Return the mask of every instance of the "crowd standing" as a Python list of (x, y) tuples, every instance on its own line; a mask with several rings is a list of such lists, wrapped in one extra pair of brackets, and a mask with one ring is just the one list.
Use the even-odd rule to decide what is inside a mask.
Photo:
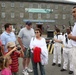
[[(18, 62), (18, 58), (21, 57), (23, 58), (23, 72), (21, 72), (25, 75), (29, 75), (29, 72), (34, 72), (34, 75), (39, 75), (38, 73), (38, 69), (37, 65), (39, 64), (41, 75), (46, 75), (44, 66), (47, 64), (48, 64), (48, 50), (47, 50), (45, 38), (41, 37), (42, 33), (41, 29), (38, 28), (34, 30), (32, 27), (32, 23), (29, 21), (27, 21), (25, 27), (21, 29), (18, 35), (18, 41), (20, 45), (21, 49), (19, 51), (18, 48), (16, 45), (16, 42), (17, 40), (15, 35), (13, 31), (12, 33), (12, 25), (11, 23), (7, 23), (4, 25), (5, 31), (1, 34), (0, 41), (0, 75), (18, 75), (18, 67), (19, 63)], [(60, 29), (58, 28), (55, 29), (56, 34), (55, 35), (53, 39), (54, 43), (54, 44), (53, 61), (52, 66), (56, 66), (56, 61), (58, 65), (58, 67), (61, 67), (61, 48), (63, 43), (63, 62), (62, 69), (60, 71), (62, 72), (67, 71), (67, 67), (68, 63), (70, 63), (69, 66), (69, 74), (73, 74), (74, 71), (74, 75), (76, 75), (76, 22), (73, 28), (71, 32), (69, 28), (67, 30), (66, 28), (66, 33), (62, 34), (60, 34)], [(76, 19), (76, 7), (73, 7), (72, 12), (73, 17)], [(30, 59), (32, 60), (32, 64), (33, 70), (29, 68), (27, 67), (29, 67)], [(58, 60), (58, 63), (57, 61)]]

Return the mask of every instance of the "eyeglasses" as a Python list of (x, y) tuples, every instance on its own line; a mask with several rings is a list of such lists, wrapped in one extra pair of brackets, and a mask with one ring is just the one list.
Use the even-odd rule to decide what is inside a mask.
[(35, 32), (35, 34), (38, 33), (40, 32)]

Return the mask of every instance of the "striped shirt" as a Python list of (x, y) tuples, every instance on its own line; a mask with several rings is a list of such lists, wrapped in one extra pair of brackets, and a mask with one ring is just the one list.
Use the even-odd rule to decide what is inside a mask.
[(20, 53), (16, 52), (15, 50), (11, 55), (12, 62), (11, 67), (11, 71), (14, 72), (18, 72), (18, 68), (19, 64), (18, 61), (18, 57), (20, 57)]

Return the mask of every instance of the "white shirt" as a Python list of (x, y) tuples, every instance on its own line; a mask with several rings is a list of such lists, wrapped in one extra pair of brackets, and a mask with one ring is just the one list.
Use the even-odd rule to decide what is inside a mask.
[[(76, 21), (72, 31), (72, 35), (75, 36), (76, 36)], [(71, 41), (72, 46), (76, 46), (76, 41), (72, 40)]]
[(64, 34), (63, 39), (63, 43), (64, 47), (69, 48), (73, 47), (72, 46), (71, 43), (71, 39), (68, 39), (68, 42), (66, 42), (66, 38), (67, 34)]
[[(58, 38), (55, 34), (54, 39), (56, 39), (62, 41), (63, 37), (62, 35), (58, 35)], [(58, 42), (55, 42), (54, 45), (57, 46), (62, 44)]]
[(32, 48), (36, 47), (40, 47), (41, 49), (41, 62), (43, 65), (48, 64), (48, 49), (47, 48), (45, 39), (42, 37), (41, 36), (41, 40), (39, 40), (35, 37), (34, 36), (31, 40), (30, 45), (31, 52), (33, 52)]

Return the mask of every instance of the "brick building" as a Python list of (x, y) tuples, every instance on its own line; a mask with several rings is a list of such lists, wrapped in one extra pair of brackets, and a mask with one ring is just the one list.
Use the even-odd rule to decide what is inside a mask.
[[(50, 0), (52, 1), (46, 1), (46, 2), (43, 0), (39, 1), (35, 0), (31, 1), (33, 0), (0, 0), (0, 10), (1, 8), (0, 13), (0, 28), (1, 26), (2, 28), (5, 23), (9, 22), (13, 24), (14, 28), (16, 28), (16, 30), (18, 30), (24, 26), (25, 22), (25, 21), (30, 20), (31, 20), (34, 28), (36, 27), (40, 27), (45, 33), (47, 30), (47, 29), (51, 29), (53, 30), (55, 26), (58, 26), (62, 30), (64, 25), (66, 26), (73, 25), (73, 21), (74, 23), (73, 18), (71, 12), (72, 7), (76, 4), (74, 3), (65, 2), (61, 2)], [(42, 11), (38, 13), (39, 12), (30, 12), (25, 9), (30, 9), (28, 8), (33, 9), (31, 8), (38, 9), (44, 9), (42, 10), (46, 9), (50, 9), (51, 12), (47, 13), (42, 13)]]

